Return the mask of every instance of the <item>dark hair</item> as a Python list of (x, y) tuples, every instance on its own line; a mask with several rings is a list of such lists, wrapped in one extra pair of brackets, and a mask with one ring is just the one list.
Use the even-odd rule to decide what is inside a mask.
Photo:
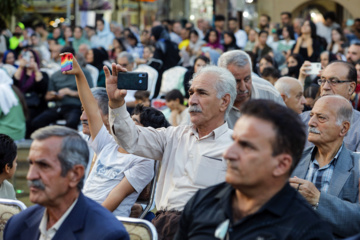
[(184, 97), (179, 90), (175, 89), (174, 89), (170, 91), (166, 94), (165, 99), (168, 102), (178, 99), (180, 104), (184, 104)]
[(236, 21), (237, 23), (238, 19), (235, 17), (231, 17), (227, 20), (230, 21)]
[(208, 44), (209, 42), (209, 37), (211, 32), (215, 32), (216, 33), (217, 41), (215, 42), (219, 42), (219, 38), (220, 38), (219, 34), (216, 29), (213, 28), (209, 30), (206, 34), (204, 38), (204, 39)]
[(198, 32), (194, 29), (193, 28), (190, 32), (190, 36), (192, 33), (195, 34), (197, 36), (199, 36)]
[[(115, 41), (117, 41), (122, 49), (122, 51), (126, 51), (126, 48), (124, 44), (122, 39), (120, 38), (114, 38)], [(112, 51), (113, 52), (116, 50), (113, 48)]]
[(357, 72), (355, 66), (350, 63), (339, 60), (335, 60), (337, 61), (333, 61), (326, 67), (328, 67), (333, 64), (341, 64), (348, 68), (347, 80), (353, 81), (353, 82), (357, 83)]
[(292, 157), (292, 165), (290, 169), (289, 176), (295, 168), (301, 158), (306, 138), (305, 126), (304, 125), (297, 114), (290, 109), (284, 106), (278, 104), (272, 101), (266, 100), (259, 100), (252, 100), (248, 101), (242, 106), (241, 111), (242, 115), (258, 118), (269, 122), (273, 125), (275, 132), (275, 138), (272, 142), (273, 153), (271, 154), (274, 156), (284, 153), (290, 154)]
[(273, 66), (277, 68), (277, 65), (273, 58), (274, 57), (272, 57), (268, 54), (264, 55), (263, 57), (261, 57), (259, 62), (263, 59), (264, 59), (268, 62), (272, 64)]
[(149, 99), (150, 95), (150, 92), (148, 91), (143, 91), (139, 90), (135, 92), (134, 97), (137, 100), (142, 100)]
[(69, 52), (73, 54), (75, 57), (75, 51), (73, 47), (69, 46), (66, 46), (62, 48), (60, 52), (61, 53)]
[(74, 31), (77, 27), (78, 28), (82, 31), (80, 32), (83, 32), (83, 28), (80, 26), (75, 26)]
[(320, 86), (317, 84), (311, 84), (310, 86), (306, 88), (304, 92), (304, 96), (305, 98), (309, 98), (316, 99), (318, 91), (319, 91)]
[(224, 15), (215, 15), (214, 21), (225, 21), (225, 19)]
[(276, 68), (272, 67), (266, 67), (265, 69), (264, 67), (262, 74), (261, 73), (262, 77), (268, 77), (277, 78), (277, 79), (281, 77), (279, 76), (281, 76), (279, 71)]
[(311, 29), (311, 37), (313, 40), (317, 38), (316, 27), (316, 26), (313, 21), (309, 20), (308, 20), (304, 21), (303, 25), (308, 21)]
[(17, 146), (12, 138), (11, 139), (8, 135), (2, 134), (0, 134), (0, 174), (2, 174), (4, 169), (6, 166), (7, 164), (11, 169), (13, 166), (13, 162), (15, 159), (17, 155)]
[[(127, 37), (128, 38), (132, 39), (136, 41), (135, 43), (135, 47), (138, 43), (138, 40), (134, 33), (132, 33), (131, 30)], [(125, 48), (124, 50), (126, 50)]]
[(96, 19), (96, 22), (99, 21), (100, 21), (104, 24), (105, 24), (104, 20), (101, 18)]
[(195, 64), (197, 61), (197, 60), (201, 59), (202, 60), (207, 64), (210, 64), (210, 59), (207, 57), (203, 55), (199, 55), (201, 56), (196, 57), (194, 61), (194, 66)]
[(262, 30), (261, 30), (258, 35), (260, 36), (261, 34), (266, 33), (268, 37), (269, 34), (268, 31)]
[(334, 22), (336, 21), (336, 17), (335, 13), (331, 11), (332, 12), (327, 12), (323, 15), (324, 19), (324, 20), (331, 19), (333, 23)]
[(166, 128), (170, 126), (169, 122), (166, 119), (163, 113), (154, 108), (150, 107), (145, 107), (141, 104), (137, 104), (133, 112), (133, 115), (139, 115), (140, 117), (140, 122), (144, 127), (148, 127), (159, 128), (164, 127)]
[(292, 18), (292, 14), (289, 12), (281, 12), (280, 16), (281, 15), (286, 15), (290, 18)]
[(284, 29), (285, 27), (287, 31), (288, 31), (290, 39), (295, 40), (294, 30), (292, 26), (287, 25), (282, 28)]
[(269, 15), (265, 14), (261, 14), (260, 17), (263, 16), (267, 18), (269, 22), (271, 21), (271, 17)]

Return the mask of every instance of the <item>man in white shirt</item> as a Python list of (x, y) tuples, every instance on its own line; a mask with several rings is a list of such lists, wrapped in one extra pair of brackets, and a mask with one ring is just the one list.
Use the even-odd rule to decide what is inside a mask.
[(105, 69), (106, 79), (106, 87), (109, 99), (110, 128), (120, 146), (130, 153), (156, 160), (161, 160), (161, 166), (155, 199), (156, 205), (159, 212), (153, 222), (157, 229), (160, 239), (172, 239), (176, 232), (181, 213), (188, 200), (200, 189), (225, 181), (226, 163), (222, 158), (222, 153), (231, 143), (232, 130), (229, 129), (225, 120), (236, 96), (236, 87), (235, 80), (231, 73), (225, 69), (214, 66), (201, 68), (194, 77), (189, 90), (189, 109), (192, 125), (154, 129), (136, 126), (127, 112), (125, 102), (126, 90), (117, 89), (117, 76), (119, 71), (126, 71), (121, 66), (113, 64), (111, 76), (108, 69)]
[(229, 17), (228, 26), (229, 30), (233, 32), (235, 36), (236, 40), (236, 45), (242, 49), (244, 48), (247, 42), (247, 35), (245, 31), (239, 28), (239, 24), (237, 20), (237, 18), (232, 18), (234, 17), (230, 18)]
[(88, 149), (87, 144), (76, 131), (65, 127), (55, 126), (49, 126), (36, 131), (31, 135), (34, 140), (31, 145), (28, 159), (30, 166), (27, 178), (30, 190), (30, 201), (37, 204), (14, 216), (8, 221), (4, 231), (4, 239), (15, 239), (19, 240), (32, 239), (46, 240), (51, 239), (106, 239), (110, 240), (115, 239), (129, 239), (127, 232), (120, 222), (107, 210), (83, 195), (81, 191), (84, 179), (84, 173), (88, 158)]
[(251, 99), (265, 99), (272, 100), (282, 105), (285, 105), (279, 93), (272, 85), (272, 84), (265, 80), (255, 76), (252, 76), (252, 68), (251, 61), (249, 55), (245, 52), (241, 50), (233, 50), (222, 54), (218, 61), (218, 66), (223, 68), (227, 68), (232, 74), (236, 78), (236, 83), (237, 95), (235, 100), (234, 105), (230, 111), (228, 116), (227, 121), (229, 128), (233, 129), (235, 124), (237, 120), (240, 116), (240, 109), (241, 105)]

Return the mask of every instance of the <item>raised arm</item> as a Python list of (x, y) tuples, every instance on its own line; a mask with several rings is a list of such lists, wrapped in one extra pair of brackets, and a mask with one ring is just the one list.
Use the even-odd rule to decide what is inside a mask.
[(73, 69), (69, 71), (63, 72), (63, 74), (75, 75), (78, 92), (79, 97), (85, 112), (88, 118), (89, 126), (92, 140), (94, 140), (101, 128), (103, 124), (103, 122), (99, 111), (97, 102), (92, 93), (89, 86), (88, 82), (75, 57), (73, 59)]
[(106, 88), (109, 98), (109, 122), (111, 131), (117, 143), (129, 153), (156, 160), (161, 160), (166, 143), (165, 129), (155, 129), (148, 127), (142, 127), (136, 126), (126, 109), (125, 101), (124, 99), (126, 95), (126, 90), (117, 89), (117, 78), (118, 72), (127, 70), (118, 65), (112, 64), (112, 75), (107, 68), (104, 68), (106, 79)]

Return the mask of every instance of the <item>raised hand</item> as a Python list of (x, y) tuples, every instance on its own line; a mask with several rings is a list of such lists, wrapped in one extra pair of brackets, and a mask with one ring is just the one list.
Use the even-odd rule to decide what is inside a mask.
[[(63, 74), (76, 75), (80, 75), (82, 72), (82, 70), (77, 61), (74, 55), (73, 60), (73, 65), (72, 70), (62, 72)], [(62, 56), (70, 53), (67, 52), (65, 53), (60, 54), (60, 56)]]
[(125, 97), (127, 93), (127, 91), (123, 89), (118, 89), (117, 87), (118, 77), (118, 73), (121, 72), (126, 72), (127, 70), (119, 65), (114, 63), (112, 65), (112, 74), (106, 66), (103, 67), (105, 73), (106, 79), (106, 88), (109, 99), (109, 105), (112, 109), (121, 107), (125, 102)]

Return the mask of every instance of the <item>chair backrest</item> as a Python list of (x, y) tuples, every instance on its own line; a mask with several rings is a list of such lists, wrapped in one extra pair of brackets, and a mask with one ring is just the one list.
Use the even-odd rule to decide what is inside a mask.
[(152, 99), (155, 91), (156, 84), (158, 77), (158, 71), (152, 67), (146, 64), (141, 64), (137, 66), (137, 68), (133, 71), (136, 72), (147, 72), (148, 74), (148, 86), (147, 91), (151, 92), (150, 93), (150, 95), (149, 99)]
[(146, 207), (141, 214), (139, 218), (143, 219), (149, 211), (150, 211), (154, 201), (155, 195), (156, 186), (159, 173), (160, 163), (160, 161), (154, 161), (154, 176), (152, 180), (143, 190), (139, 195), (137, 201), (135, 202), (139, 204), (143, 204), (147, 205)]
[(160, 96), (164, 96), (170, 91), (174, 89), (176, 89), (180, 91), (183, 95), (185, 95), (185, 91), (183, 83), (184, 79), (184, 76), (187, 71), (186, 67), (176, 66), (165, 71), (162, 76), (161, 83)]
[(14, 215), (26, 209), (26, 208), (25, 204), (20, 201), (16, 200), (6, 199), (0, 198), (0, 239), (2, 240), (3, 238), (3, 234), (7, 221)]
[(150, 222), (146, 220), (136, 218), (124, 217), (117, 216), (117, 219), (122, 222), (122, 223), (126, 229), (130, 237), (130, 240), (157, 240), (158, 238), (157, 232), (155, 226)]

